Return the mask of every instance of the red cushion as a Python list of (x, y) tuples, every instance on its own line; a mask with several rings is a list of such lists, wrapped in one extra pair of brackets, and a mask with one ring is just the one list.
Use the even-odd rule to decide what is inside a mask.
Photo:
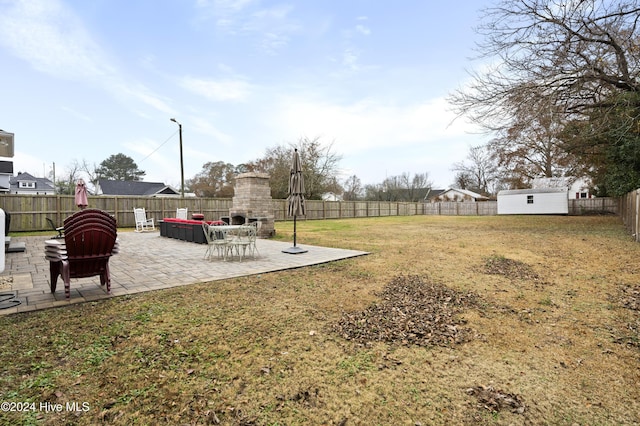
[[(164, 218), (163, 221), (166, 222), (177, 223), (188, 224), (201, 225), (203, 221), (199, 220), (186, 219), (170, 218)], [(211, 225), (221, 225), (225, 222), (217, 220), (219, 221), (209, 221), (205, 222)]]

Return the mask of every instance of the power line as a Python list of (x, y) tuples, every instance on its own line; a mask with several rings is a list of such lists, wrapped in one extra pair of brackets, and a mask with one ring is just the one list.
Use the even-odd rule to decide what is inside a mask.
[(178, 133), (178, 130), (176, 130), (171, 136), (149, 154), (141, 160), (140, 161), (141, 164), (144, 161), (157, 151), (170, 140)]

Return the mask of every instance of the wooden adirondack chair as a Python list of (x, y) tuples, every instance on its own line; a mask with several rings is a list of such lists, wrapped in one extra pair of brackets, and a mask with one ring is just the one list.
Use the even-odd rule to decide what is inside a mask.
[(53, 231), (57, 232), (57, 235), (52, 238), (56, 238), (55, 239), (64, 237), (63, 233), (64, 227), (60, 227), (56, 226), (52, 219), (48, 218), (45, 218), (50, 227)]
[(59, 261), (50, 261), (51, 285), (51, 292), (55, 293), (58, 276), (62, 276), (65, 286), (65, 297), (70, 300), (70, 279), (89, 277), (99, 275), (101, 284), (106, 286), (107, 293), (110, 293), (109, 261), (116, 241), (117, 231), (115, 218), (103, 211), (95, 209), (84, 209), (67, 218), (64, 222), (64, 234), (66, 254), (66, 258)]

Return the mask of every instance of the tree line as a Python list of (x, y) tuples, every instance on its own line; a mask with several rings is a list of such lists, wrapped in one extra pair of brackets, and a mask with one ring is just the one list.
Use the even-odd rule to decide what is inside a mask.
[[(529, 188), (536, 177), (585, 178), (591, 182), (591, 192), (599, 196), (620, 196), (640, 186), (640, 0), (496, 0), (496, 5), (483, 10), (477, 30), (482, 40), (477, 46), (478, 58), (483, 61), (481, 71), (472, 71), (470, 83), (449, 94), (449, 101), (459, 117), (469, 119), (486, 132), (489, 142), (470, 148), (467, 157), (451, 165), (455, 175), (451, 186), (471, 190), (486, 195), (494, 195), (501, 189)], [(318, 199), (326, 192), (341, 194), (344, 200), (379, 200), (416, 201), (423, 198), (432, 185), (428, 173), (405, 173), (385, 178), (381, 183), (364, 185), (356, 175), (339, 180), (341, 155), (335, 152), (332, 143), (324, 144), (318, 139), (301, 138), (298, 142), (269, 147), (262, 157), (245, 164), (235, 165), (223, 162), (207, 162), (196, 176), (186, 182), (189, 191), (201, 196), (232, 197), (234, 175), (238, 173), (252, 171), (270, 174), (273, 198), (286, 198), (292, 149), (298, 148), (304, 168), (307, 198)], [(60, 190), (71, 190), (75, 171), (82, 170), (94, 178), (118, 171), (113, 177), (139, 179), (145, 174), (121, 154), (93, 167), (76, 163), (58, 184)]]
[[(222, 161), (210, 161), (203, 164), (202, 170), (193, 177), (185, 181), (185, 190), (201, 197), (228, 198), (233, 196), (235, 175), (246, 172), (256, 172), (268, 174), (270, 178), (271, 194), (274, 199), (286, 199), (288, 195), (288, 186), (293, 150), (297, 149), (299, 153), (305, 181), (305, 198), (310, 199), (321, 199), (324, 193), (333, 193), (339, 195), (345, 200), (420, 201), (432, 186), (427, 173), (412, 175), (408, 173), (386, 178), (382, 183), (363, 185), (357, 176), (353, 175), (343, 180), (339, 178), (340, 172), (339, 164), (342, 156), (336, 152), (332, 143), (325, 144), (318, 138), (304, 138), (299, 139), (296, 143), (282, 144), (267, 148), (263, 156), (250, 162), (236, 165)], [(75, 159), (55, 181), (57, 193), (70, 195), (74, 193), (77, 180), (86, 175), (90, 184), (95, 187), (99, 179), (122, 180), (142, 180), (147, 173), (138, 167), (134, 160), (124, 154), (120, 153), (111, 156), (97, 165)]]

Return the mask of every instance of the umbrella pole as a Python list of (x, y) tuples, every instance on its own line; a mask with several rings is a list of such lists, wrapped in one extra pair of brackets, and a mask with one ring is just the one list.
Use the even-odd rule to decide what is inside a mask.
[(293, 237), (293, 247), (296, 247), (296, 233), (297, 235), (296, 228), (296, 221), (297, 217), (298, 216), (294, 215), (294, 220)]
[(294, 215), (294, 219), (293, 240), (293, 246), (287, 249), (281, 251), (284, 253), (293, 254), (299, 254), (308, 252), (308, 250), (298, 247), (297, 246), (297, 217), (298, 216)]

